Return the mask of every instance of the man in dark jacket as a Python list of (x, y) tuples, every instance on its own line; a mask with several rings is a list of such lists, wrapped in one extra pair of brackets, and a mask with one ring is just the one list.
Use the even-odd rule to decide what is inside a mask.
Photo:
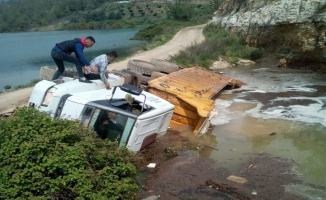
[[(91, 83), (91, 81), (87, 80), (84, 76), (82, 68), (82, 66), (89, 66), (90, 64), (85, 57), (83, 51), (85, 47), (90, 48), (94, 45), (95, 41), (95, 39), (91, 36), (89, 36), (85, 38), (76, 38), (73, 40), (67, 40), (60, 43), (57, 43), (51, 52), (51, 56), (56, 64), (58, 68), (52, 79), (53, 80), (58, 79), (59, 77), (64, 71), (65, 70), (64, 61), (69, 62), (75, 64), (78, 73), (79, 79), (80, 82)], [(75, 53), (75, 57), (70, 54), (74, 52)]]
[(117, 117), (116, 113), (112, 112), (109, 112), (108, 114), (108, 118), (105, 118), (101, 125), (99, 127), (99, 134), (102, 139), (108, 139), (112, 141), (119, 140), (121, 136), (124, 129), (124, 127), (120, 124), (116, 123), (118, 122), (116, 121)]

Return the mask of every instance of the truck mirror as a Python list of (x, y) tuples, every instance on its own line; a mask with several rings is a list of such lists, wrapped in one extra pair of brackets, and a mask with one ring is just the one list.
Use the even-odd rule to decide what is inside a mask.
[(142, 92), (142, 89), (138, 87), (128, 84), (122, 84), (124, 85), (120, 86), (120, 89), (125, 92), (139, 96)]

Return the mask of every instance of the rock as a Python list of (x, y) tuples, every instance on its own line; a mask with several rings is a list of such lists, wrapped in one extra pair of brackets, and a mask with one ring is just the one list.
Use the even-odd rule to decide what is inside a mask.
[(220, 59), (219, 61), (215, 61), (210, 68), (212, 70), (222, 69), (232, 67), (232, 65), (226, 61), (225, 61), (220, 58)]
[(251, 66), (257, 64), (253, 61), (244, 59), (240, 59), (237, 63), (239, 65), (247, 66)]
[(221, 5), (217, 11), (213, 20), (218, 24), (230, 32), (234, 33), (238, 33), (244, 36), (247, 44), (257, 47), (269, 47), (272, 52), (281, 52), (286, 59), (290, 56), (292, 61), (296, 60), (301, 61), (309, 61), (326, 62), (326, 0), (278, 0), (274, 1), (256, 0), (226, 0)]
[(284, 58), (283, 58), (279, 60), (278, 67), (287, 67), (287, 60)]
[(160, 195), (156, 196), (151, 196), (144, 199), (142, 200), (156, 200), (160, 198)]

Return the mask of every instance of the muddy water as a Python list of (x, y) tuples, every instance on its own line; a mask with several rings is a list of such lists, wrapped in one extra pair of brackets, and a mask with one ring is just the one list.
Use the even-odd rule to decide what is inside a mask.
[[(266, 153), (284, 158), (288, 158), (293, 160), (298, 164), (291, 172), (285, 172), (297, 175), (304, 183), (322, 186), (326, 186), (326, 83), (326, 75), (307, 71), (286, 69), (253, 67), (238, 67), (224, 70), (222, 71), (228, 76), (243, 81), (245, 83), (240, 89), (225, 91), (216, 102), (216, 108), (219, 112), (219, 116), (211, 122), (216, 126), (211, 129), (209, 133), (199, 138), (191, 138), (194, 142), (202, 144), (209, 147), (198, 150), (201, 156), (212, 158), (232, 171), (240, 171), (239, 166), (246, 161), (252, 153)], [(289, 186), (294, 192), (299, 190)], [(252, 163), (258, 167), (260, 163)], [(317, 190), (312, 192), (317, 195)], [(326, 195), (324, 192), (321, 196)]]
[[(308, 71), (285, 69), (255, 67), (257, 68), (241, 67), (227, 69), (222, 71), (228, 76), (242, 81), (246, 84), (239, 89), (226, 91), (219, 98), (216, 102), (216, 107), (219, 112), (219, 117), (212, 121), (215, 126), (208, 135), (201, 137), (199, 141), (218, 149), (207, 148), (200, 154), (207, 156), (225, 164), (225, 166), (232, 170), (239, 170), (238, 166), (246, 160), (249, 154), (265, 152), (269, 154), (286, 158), (293, 159), (298, 165), (291, 173), (297, 174), (304, 182), (324, 186), (326, 186), (326, 175), (325, 177), (326, 166), (326, 75)], [(258, 166), (260, 163), (252, 163)]]

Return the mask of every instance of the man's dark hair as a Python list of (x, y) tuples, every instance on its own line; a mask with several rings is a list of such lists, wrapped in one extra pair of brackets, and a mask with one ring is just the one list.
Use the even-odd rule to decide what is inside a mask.
[(87, 36), (89, 37), (84, 38), (90, 40), (95, 43), (95, 39), (91, 36)]
[(117, 58), (118, 56), (116, 51), (111, 51), (106, 54), (106, 55), (110, 56), (115, 57)]

